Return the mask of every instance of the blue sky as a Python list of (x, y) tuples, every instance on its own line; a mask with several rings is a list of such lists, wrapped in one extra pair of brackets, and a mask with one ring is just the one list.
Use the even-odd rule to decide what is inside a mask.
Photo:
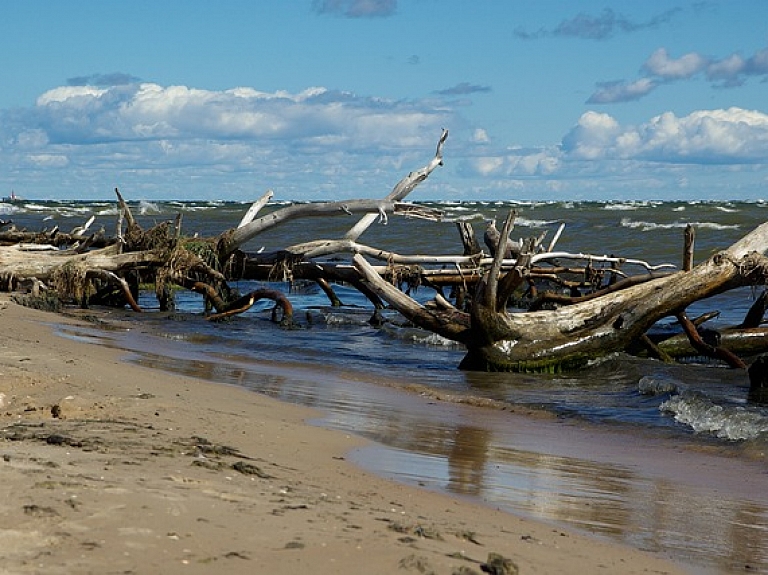
[(377, 0), (158, 0), (104, 1), (27, 0), (0, 4), (0, 48), (5, 58), (0, 70), (0, 193), (43, 199), (110, 199), (116, 185), (131, 199), (254, 199), (269, 188), (282, 200), (366, 198), (384, 196), (405, 173), (428, 163), (443, 126), (451, 131), (444, 150), (445, 164), (408, 199), (484, 200), (768, 199), (768, 2), (757, 0), (674, 2), (653, 1)]

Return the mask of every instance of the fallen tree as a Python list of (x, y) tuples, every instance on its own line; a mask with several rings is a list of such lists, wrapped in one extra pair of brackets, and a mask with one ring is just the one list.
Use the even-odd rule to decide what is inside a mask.
[[(259, 215), (273, 197), (269, 191), (253, 204), (236, 227), (211, 238), (185, 237), (180, 217), (143, 230), (120, 193), (116, 190), (119, 209), (115, 237), (106, 237), (103, 230), (87, 235), (91, 221), (67, 234), (55, 230), (31, 233), (10, 228), (0, 231), (0, 288), (54, 293), (58, 299), (86, 306), (106, 302), (142, 311), (137, 303), (140, 284), (152, 284), (162, 310), (173, 308), (173, 285), (203, 294), (206, 313), (211, 319), (225, 319), (245, 312), (260, 298), (274, 301), (283, 324), (293, 323), (293, 308), (284, 294), (267, 286), (242, 295), (228, 286), (233, 280), (294, 281), (301, 279), (317, 282), (335, 306), (343, 305), (332, 288), (335, 283), (347, 283), (362, 292), (377, 310), (388, 304), (411, 323), (466, 346), (462, 369), (552, 372), (583, 368), (591, 360), (619, 351), (667, 359), (696, 353), (721, 358), (734, 367), (745, 367), (744, 356), (768, 352), (768, 333), (760, 325), (765, 306), (755, 306), (743, 325), (732, 328), (714, 342), (703, 336), (702, 321), (688, 319), (686, 310), (692, 303), (743, 285), (765, 285), (768, 274), (768, 224), (764, 224), (728, 248), (695, 267), (687, 256), (680, 271), (669, 264), (653, 264), (641, 259), (559, 251), (556, 246), (565, 226), (561, 225), (545, 247), (545, 234), (514, 243), (509, 238), (516, 214), (511, 211), (499, 231), (490, 220), (483, 236), (487, 251), (480, 246), (470, 222), (456, 222), (463, 253), (436, 255), (403, 254), (362, 243), (361, 236), (374, 222), (385, 223), (391, 216), (444, 220), (442, 213), (403, 200), (442, 163), (442, 150), (448, 133), (441, 133), (435, 155), (425, 167), (409, 173), (383, 199), (294, 204)], [(361, 214), (342, 237), (314, 240), (267, 253), (242, 252), (244, 244), (269, 229), (310, 217), (351, 217)], [(677, 318), (685, 334), (661, 340), (648, 331), (664, 317)], [(420, 286), (434, 288), (434, 300), (423, 304), (410, 297), (409, 289)], [(688, 230), (685, 254), (692, 254), (693, 230)]]
[[(534, 257), (533, 242), (528, 242), (510, 271), (502, 273), (504, 244), (515, 214), (511, 214), (502, 230), (501, 245), (491, 266), (478, 285), (468, 311), (444, 307), (430, 308), (419, 304), (383, 280), (361, 255), (355, 256), (355, 264), (377, 294), (415, 324), (466, 345), (467, 353), (461, 365), (464, 369), (538, 372), (545, 371), (560, 371), (584, 367), (589, 361), (616, 352), (630, 350), (655, 323), (667, 316), (681, 316), (690, 304), (736, 287), (747, 285), (764, 285), (768, 277), (768, 260), (763, 255), (768, 249), (768, 223), (762, 225), (733, 245), (692, 269), (658, 277), (653, 273), (629, 279), (593, 296), (571, 298), (570, 305), (560, 305), (556, 309), (512, 313), (508, 308), (508, 299), (530, 276)], [(750, 351), (766, 351), (764, 332), (761, 345), (755, 345), (759, 338), (749, 337)], [(718, 345), (706, 353), (721, 354)], [(568, 254), (551, 254), (561, 259)], [(549, 256), (540, 253), (539, 261)]]

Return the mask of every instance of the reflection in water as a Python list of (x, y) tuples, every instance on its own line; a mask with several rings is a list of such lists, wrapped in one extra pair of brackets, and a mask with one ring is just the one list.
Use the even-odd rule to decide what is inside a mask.
[(449, 449), (447, 456), (448, 470), (448, 478), (447, 489), (458, 494), (469, 495), (482, 495), (484, 488), (484, 479), (486, 475), (486, 468), (488, 446), (492, 435), (488, 430), (462, 425), (458, 425), (456, 430), (452, 444)]
[[(464, 495), (478, 495), (485, 503), (517, 513), (566, 525), (613, 539), (647, 551), (661, 553), (698, 568), (703, 573), (768, 572), (768, 555), (764, 541), (768, 527), (768, 508), (764, 504), (729, 496), (718, 489), (698, 488), (681, 481), (643, 475), (642, 470), (581, 459), (495, 446), (489, 433), (476, 434), (474, 429), (471, 435), (482, 438), (468, 450), (466, 443), (457, 449), (466, 457), (450, 458), (456, 446), (447, 445), (444, 454), (424, 447), (435, 443), (414, 438), (414, 443), (392, 447), (372, 447), (358, 452), (355, 460), (364, 466), (385, 475)], [(474, 451), (480, 456), (473, 469), (472, 457), (465, 456)], [(447, 469), (436, 463), (444, 455)]]
[[(237, 384), (286, 401), (321, 408), (327, 415), (321, 423), (374, 440), (378, 444), (358, 450), (351, 456), (359, 464), (382, 475), (477, 499), (512, 512), (567, 525), (643, 549), (663, 553), (704, 573), (768, 572), (768, 546), (762, 544), (768, 530), (768, 501), (764, 470), (751, 470), (763, 476), (750, 478), (762, 482), (751, 494), (734, 482), (736, 490), (727, 485), (704, 485), (682, 472), (665, 472), (637, 465), (637, 455), (625, 457), (623, 445), (607, 453), (603, 444), (591, 452), (588, 433), (555, 421), (533, 421), (515, 416), (438, 402), (360, 381), (344, 379), (344, 373), (241, 361), (205, 361), (144, 353), (138, 360), (142, 365), (223, 383)], [(666, 456), (685, 457), (685, 451), (668, 449), (654, 454), (649, 464)], [(743, 462), (712, 456), (711, 468), (728, 464), (746, 466)], [(699, 464), (706, 454), (694, 455)]]

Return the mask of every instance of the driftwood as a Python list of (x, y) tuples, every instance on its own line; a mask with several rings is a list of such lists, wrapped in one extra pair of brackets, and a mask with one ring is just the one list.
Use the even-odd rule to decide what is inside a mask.
[(505, 275), (500, 274), (499, 249), (495, 263), (481, 282), (469, 311), (458, 315), (424, 307), (382, 280), (362, 256), (355, 256), (355, 264), (375, 291), (386, 301), (414, 323), (465, 345), (468, 350), (461, 367), (468, 369), (524, 371), (557, 371), (583, 367), (591, 360), (619, 351), (625, 351), (660, 319), (677, 313), (696, 301), (739, 286), (765, 284), (768, 277), (768, 260), (762, 255), (768, 248), (768, 223), (762, 225), (729, 248), (690, 270), (656, 278), (593, 298), (556, 309), (510, 314), (505, 303), (511, 288), (528, 274), (528, 264), (522, 259), (513, 271)]
[[(246, 312), (258, 299), (275, 301), (274, 318), (287, 326), (293, 323), (293, 307), (283, 293), (267, 287), (242, 295), (228, 287), (231, 280), (292, 281), (303, 279), (317, 282), (333, 306), (343, 306), (333, 289), (333, 283), (347, 283), (365, 295), (377, 311), (387, 303), (413, 324), (463, 344), (467, 350), (462, 369), (529, 371), (558, 371), (582, 368), (594, 359), (620, 351), (670, 360), (687, 355), (706, 355), (723, 359), (736, 368), (746, 366), (745, 357), (768, 352), (768, 329), (760, 328), (768, 301), (768, 296), (760, 296), (741, 325), (721, 332), (718, 341), (709, 341), (700, 320), (689, 320), (684, 312), (691, 303), (742, 285), (765, 285), (768, 278), (768, 222), (698, 266), (693, 263), (693, 228), (687, 229), (682, 271), (641, 259), (555, 250), (566, 225), (560, 225), (546, 246), (544, 234), (517, 242), (510, 239), (516, 213), (510, 212), (499, 231), (493, 221), (487, 222), (482, 247), (470, 222), (457, 222), (461, 253), (437, 255), (403, 254), (362, 242), (361, 237), (376, 221), (383, 224), (392, 216), (442, 220), (442, 213), (403, 200), (443, 162), (443, 149), (448, 133), (443, 130), (433, 158), (424, 167), (405, 175), (383, 199), (293, 204), (262, 214), (274, 194), (269, 190), (248, 209), (237, 226), (213, 238), (190, 238), (183, 235), (181, 217), (142, 230), (120, 192), (115, 189), (119, 210), (114, 238), (107, 238), (102, 231), (87, 236), (92, 220), (67, 234), (54, 230), (35, 233), (7, 228), (0, 235), (0, 287), (11, 290), (28, 285), (79, 305), (112, 300), (140, 312), (136, 299), (139, 284), (153, 284), (162, 310), (173, 307), (173, 285), (203, 294), (208, 319), (221, 320)], [(242, 246), (266, 230), (309, 217), (348, 217), (359, 214), (342, 237), (314, 240), (269, 253), (245, 253)], [(660, 339), (649, 330), (664, 317), (676, 317), (683, 329), (682, 335)], [(409, 296), (410, 287), (429, 286), (435, 290), (434, 300), (425, 306)], [(376, 313), (371, 323), (384, 321)]]

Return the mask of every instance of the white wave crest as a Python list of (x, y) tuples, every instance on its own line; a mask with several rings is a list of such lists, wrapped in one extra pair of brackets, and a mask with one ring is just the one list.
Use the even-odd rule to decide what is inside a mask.
[(530, 219), (522, 217), (517, 217), (514, 221), (515, 226), (524, 227), (532, 227), (536, 228), (549, 226), (558, 224), (560, 220), (544, 220)]
[(741, 407), (726, 407), (716, 404), (706, 397), (697, 392), (686, 391), (672, 397), (660, 405), (659, 409), (664, 413), (673, 414), (675, 420), (689, 426), (697, 433), (709, 433), (721, 438), (735, 441), (753, 439), (768, 431), (768, 418), (760, 414)]
[(635, 221), (628, 218), (622, 218), (620, 226), (632, 229), (639, 229), (642, 231), (651, 231), (661, 229), (684, 229), (688, 224), (700, 229), (726, 230), (731, 229), (739, 229), (739, 225), (735, 224), (721, 224), (713, 222), (690, 222), (678, 221), (667, 223), (662, 223), (643, 221)]
[(434, 333), (431, 333), (420, 336), (416, 334), (411, 334), (412, 341), (432, 346), (440, 346), (451, 347), (458, 346), (458, 343)]
[(161, 211), (158, 204), (144, 200), (139, 201), (139, 213), (142, 215), (154, 214), (158, 214), (162, 212)]

